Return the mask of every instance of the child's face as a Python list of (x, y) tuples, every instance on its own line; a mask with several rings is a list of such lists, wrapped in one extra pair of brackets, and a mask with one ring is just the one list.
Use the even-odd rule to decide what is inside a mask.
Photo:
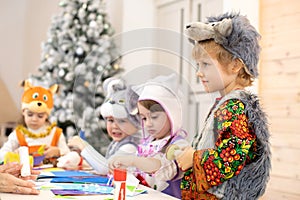
[(159, 139), (163, 138), (169, 135), (170, 134), (171, 126), (169, 119), (166, 113), (162, 111), (160, 111), (152, 112), (140, 104), (138, 104), (138, 108), (140, 115), (140, 117), (143, 122), (143, 124), (149, 134), (153, 136), (154, 138)]
[(219, 91), (222, 95), (226, 94), (232, 90), (234, 88), (235, 84), (236, 77), (237, 73), (230, 73), (230, 71), (225, 69), (231, 67), (229, 66), (222, 66), (218, 61), (213, 55), (207, 53), (203, 53), (203, 54), (196, 59), (196, 60), (198, 67), (197, 75), (201, 80), (206, 92), (210, 92), (208, 93)]
[(132, 135), (138, 131), (138, 129), (127, 119), (126, 118), (122, 119), (118, 119), (111, 116), (106, 118), (106, 125), (109, 136), (115, 141), (120, 141), (126, 137)]
[(25, 124), (28, 126), (26, 127), (35, 130), (37, 130), (42, 127), (45, 123), (48, 117), (47, 113), (39, 113), (33, 112), (27, 109), (25, 109), (24, 108), (23, 113)]

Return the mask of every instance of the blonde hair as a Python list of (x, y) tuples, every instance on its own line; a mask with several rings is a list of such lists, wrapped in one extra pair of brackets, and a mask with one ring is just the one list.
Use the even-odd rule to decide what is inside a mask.
[(227, 66), (232, 62), (237, 62), (238, 65), (241, 65), (241, 69), (239, 71), (237, 78), (237, 83), (245, 87), (250, 86), (252, 85), (253, 81), (253, 77), (246, 72), (245, 69), (246, 67), (242, 60), (238, 58), (236, 58), (229, 52), (220, 45), (215, 42), (211, 39), (212, 40), (207, 40), (196, 43), (192, 51), (192, 57), (196, 60), (200, 59), (203, 55), (207, 55), (207, 54), (213, 58), (217, 59), (217, 61), (225, 68), (223, 69), (227, 69)]

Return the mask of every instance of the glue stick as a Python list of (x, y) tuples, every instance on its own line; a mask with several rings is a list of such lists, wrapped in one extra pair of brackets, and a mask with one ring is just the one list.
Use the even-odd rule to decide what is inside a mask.
[(126, 170), (118, 169), (114, 169), (114, 200), (125, 200), (126, 196), (126, 177), (127, 173)]
[(30, 165), (30, 161), (28, 147), (24, 146), (20, 147), (19, 148), (20, 164), (22, 164), (21, 172), (21, 176), (23, 177), (30, 176), (31, 174)]

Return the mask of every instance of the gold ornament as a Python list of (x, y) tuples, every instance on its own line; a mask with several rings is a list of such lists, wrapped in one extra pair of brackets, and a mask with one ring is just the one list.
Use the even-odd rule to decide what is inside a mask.
[(27, 128), (22, 125), (17, 126), (16, 129), (17, 130), (21, 131), (22, 132), (27, 136), (30, 138), (34, 138), (35, 139), (39, 138), (43, 138), (49, 135), (51, 131), (56, 125), (56, 123), (52, 123), (51, 125), (47, 127), (45, 132), (39, 133), (34, 133), (30, 132)]

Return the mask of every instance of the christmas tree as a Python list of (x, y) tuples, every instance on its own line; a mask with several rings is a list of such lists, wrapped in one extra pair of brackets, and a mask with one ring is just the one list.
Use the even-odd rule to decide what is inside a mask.
[(53, 17), (50, 28), (48, 32), (48, 39), (42, 45), (42, 53), (41, 64), (39, 67), (39, 74), (31, 77), (31, 79), (41, 82), (46, 85), (50, 85), (54, 83), (59, 84), (60, 88), (59, 94), (55, 96), (54, 108), (52, 112), (51, 121), (56, 121), (59, 127), (63, 128), (64, 132), (68, 138), (83, 130), (87, 141), (97, 149), (103, 153), (109, 142), (105, 127), (105, 122), (99, 116), (99, 108), (105, 99), (105, 95), (102, 90), (102, 83), (107, 78), (113, 76), (119, 72), (119, 53), (117, 48), (111, 37), (114, 32), (108, 20), (104, 2), (101, 0), (64, 0), (60, 2), (62, 10), (59, 14)]

